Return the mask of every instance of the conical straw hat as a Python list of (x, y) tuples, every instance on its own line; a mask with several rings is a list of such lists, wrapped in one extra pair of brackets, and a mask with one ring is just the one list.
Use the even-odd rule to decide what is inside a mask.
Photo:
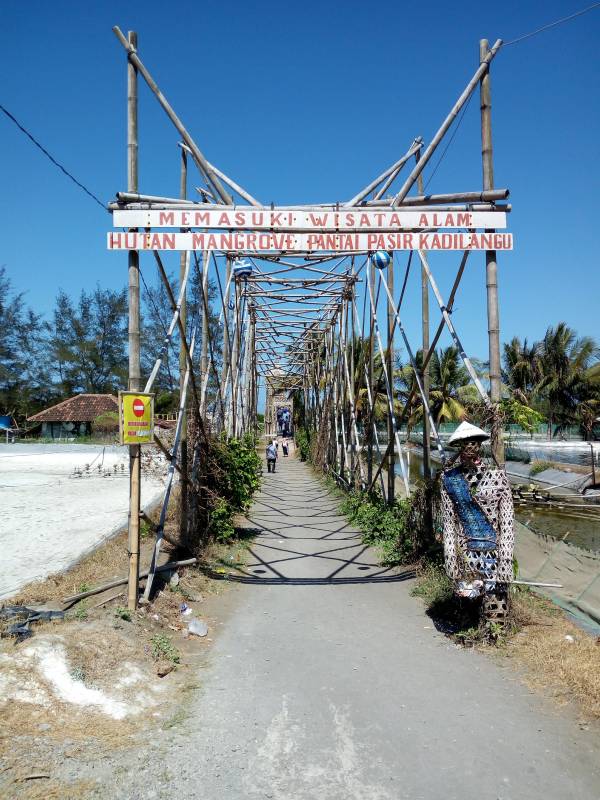
[(447, 443), (450, 446), (456, 446), (467, 440), (483, 441), (489, 439), (490, 435), (480, 428), (468, 422), (462, 422), (450, 437)]

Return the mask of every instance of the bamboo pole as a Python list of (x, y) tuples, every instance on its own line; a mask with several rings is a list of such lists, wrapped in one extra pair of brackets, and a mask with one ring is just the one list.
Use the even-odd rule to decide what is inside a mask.
[(176, 308), (174, 309), (172, 317), (163, 342), (163, 347), (161, 353), (157, 358), (144, 388), (144, 393), (149, 393), (152, 389), (152, 387), (157, 376), (165, 353), (167, 353), (175, 328), (178, 325), (181, 305), (185, 296), (187, 283), (189, 276), (189, 258), (184, 273), (183, 280), (180, 280), (179, 294)]
[(229, 431), (230, 435), (235, 436), (237, 427), (237, 411), (239, 380), (240, 380), (239, 369), (240, 345), (240, 283), (236, 280), (233, 287), (233, 301), (234, 305), (233, 316), (233, 338), (231, 352), (231, 363), (230, 367), (231, 381), (231, 409), (229, 419), (229, 423), (230, 427)]
[[(423, 455), (423, 475), (425, 482), (425, 496), (424, 527), (430, 540), (433, 541), (433, 501), (430, 483), (431, 477), (431, 432), (429, 416), (425, 411), (425, 402), (423, 402), (423, 435), (422, 439)], [(424, 400), (428, 406), (430, 402), (430, 377), (429, 366), (425, 364), (425, 357), (429, 350), (430, 344), (429, 284), (423, 265), (421, 265), (421, 304), (422, 326), (422, 381)], [(421, 172), (417, 179), (417, 190), (420, 195), (424, 194), (423, 176)], [(415, 153), (415, 160), (419, 161), (420, 153)]]
[[(199, 394), (195, 380), (195, 375), (190, 350), (187, 343), (186, 332), (182, 324), (181, 318), (178, 315), (177, 321), (180, 337), (180, 341), (185, 353), (187, 363), (191, 370), (190, 375), (194, 399), (197, 408), (200, 408)], [(161, 259), (157, 251), (152, 251), (158, 266), (160, 278), (166, 291), (169, 302), (173, 311), (177, 309), (177, 302)], [(202, 429), (202, 421), (200, 418), (200, 426)]]
[[(429, 317), (429, 282), (423, 265), (421, 265), (421, 304), (422, 326), (422, 353), (423, 363), (430, 346)], [(423, 470), (425, 481), (429, 480), (431, 476), (430, 428), (428, 415), (423, 412)], [(427, 401), (429, 403), (430, 378), (428, 365), (424, 365), (422, 369), (422, 382), (424, 394)], [(417, 179), (418, 193), (424, 195), (423, 177), (421, 172)], [(417, 153), (414, 158), (418, 162), (421, 154)]]
[[(181, 541), (185, 543), (188, 541), (188, 447), (187, 424), (187, 405), (183, 404), (182, 409), (183, 416), (180, 439), (180, 473), (182, 478), (180, 488), (180, 518), (179, 523)], [(187, 154), (184, 148), (181, 148), (180, 177), (180, 198), (185, 201), (187, 195)], [(184, 396), (185, 378), (187, 367), (186, 352), (180, 340), (179, 357), (179, 376), (180, 398)], [(190, 260), (189, 253), (183, 252), (180, 255), (180, 267), (179, 286), (185, 287), (189, 270)], [(185, 288), (181, 300), (180, 317), (183, 329), (187, 331), (187, 308), (186, 293)]]
[[(253, 206), (260, 207), (263, 205), (248, 192), (241, 187), (213, 164), (207, 161), (209, 168), (232, 189)], [(181, 143), (182, 148), (186, 149), (191, 153), (192, 153), (191, 149), (185, 144)]]
[(194, 350), (197, 327), (195, 325), (192, 334), (189, 352), (190, 358), (187, 364), (179, 406), (179, 412), (172, 450), (171, 459), (168, 469), (166, 488), (159, 521), (156, 527), (156, 533), (155, 542), (148, 574), (148, 578), (144, 592), (144, 602), (149, 599), (164, 534), (166, 518), (174, 476), (177, 468), (178, 451), (182, 429), (183, 415), (190, 375), (193, 365), (192, 357)]
[[(384, 209), (392, 206), (396, 209), (405, 210), (426, 210), (420, 207), (432, 206), (432, 210), (464, 211), (468, 210), (487, 211), (511, 211), (511, 206), (498, 206), (496, 202), (507, 199), (510, 193), (508, 189), (499, 189), (486, 192), (464, 192), (426, 195), (426, 194), (410, 196), (400, 203), (395, 203), (393, 198), (366, 201), (365, 205), (370, 209), (377, 207)], [(442, 207), (436, 209), (437, 205)]]
[[(393, 412), (388, 414), (387, 427), (388, 442), (391, 444), (388, 455), (388, 485), (387, 489), (388, 499), (388, 504), (393, 505), (395, 498), (395, 466), (394, 429)], [(387, 311), (387, 350), (386, 357), (389, 379), (392, 409), (394, 402), (394, 379), (393, 375), (394, 339), (395, 318), (393, 309), (386, 303)], [(388, 285), (391, 293), (393, 296), (394, 282), (394, 255), (392, 252), (392, 258), (389, 270), (389, 280)]]
[[(128, 533), (129, 572), (128, 579), (128, 609), (135, 610), (138, 604), (139, 563), (140, 557), (140, 523), (139, 518), (141, 494), (141, 445), (129, 445), (130, 465), (130, 479)], [(135, 251), (128, 251), (128, 338), (129, 348), (128, 385), (129, 391), (141, 391), (140, 340), (140, 292), (139, 253)], [(127, 65), (127, 158), (128, 190), (134, 192), (138, 190), (138, 95), (137, 70), (134, 64), (129, 61)], [(137, 32), (129, 31), (128, 36), (128, 47), (137, 48)]]
[[(370, 386), (369, 397), (369, 428), (368, 453), (368, 486), (372, 486), (373, 476), (373, 436), (376, 435), (375, 405), (376, 395), (374, 384), (374, 327), (373, 312), (369, 304), (369, 342), (368, 357), (369, 361), (368, 374), (368, 381)], [(375, 268), (370, 258), (367, 266), (368, 272), (367, 280), (369, 281), (370, 291), (374, 294), (375, 280)]]
[(379, 176), (358, 193), (350, 200), (343, 204), (347, 207), (355, 206), (359, 203), (384, 180), (391, 174), (398, 172), (402, 167), (422, 146), (423, 141), (421, 137), (417, 137), (413, 142), (405, 155), (387, 169)]
[(176, 198), (146, 194), (134, 192), (116, 192), (117, 201), (109, 204), (109, 208), (119, 208), (123, 205), (139, 204), (145, 207), (150, 206), (166, 204), (171, 204), (179, 209), (183, 207), (188, 208), (200, 208), (204, 210), (206, 206), (222, 209), (222, 204), (207, 204), (197, 200)]
[[(498, 206), (496, 202), (508, 199), (510, 191), (505, 188), (486, 191), (478, 191), (412, 196), (399, 203), (394, 203), (393, 198), (372, 200), (367, 201), (363, 204), (372, 209), (380, 207), (383, 211), (393, 204), (397, 208), (407, 211), (429, 205), (433, 206), (448, 205), (447, 209), (442, 208), (437, 210), (456, 210), (501, 211), (510, 210), (511, 206)], [(165, 211), (171, 205), (177, 210), (184, 206), (206, 210), (219, 210), (225, 212), (234, 212), (239, 206), (214, 203), (201, 203), (197, 201), (187, 200), (128, 192), (116, 192), (117, 201), (113, 201), (108, 204), (109, 210), (116, 210), (125, 205), (140, 205), (144, 208), (151, 206)], [(257, 206), (258, 210), (267, 212), (274, 211), (304, 210), (315, 208), (334, 211), (339, 210), (338, 205), (334, 203), (324, 203), (320, 204), (284, 206)], [(469, 204), (461, 207), (456, 204)], [(318, 255), (314, 258), (323, 258)]]
[[(363, 370), (369, 410), (368, 427), (369, 425), (369, 438), (367, 442), (370, 449), (370, 455), (368, 454), (368, 467), (370, 470), (370, 476), (368, 477), (366, 486), (371, 488), (372, 482), (373, 456), (373, 440), (375, 443), (379, 457), (382, 460), (381, 446), (380, 446), (376, 423), (373, 417), (374, 400), (373, 397), (372, 382), (370, 379), (367, 364), (363, 358)], [(381, 473), (379, 473), (383, 499), (385, 499), (385, 485)], [(358, 311), (354, 300), (355, 313), (358, 317)], [(364, 309), (362, 324), (364, 325)], [(372, 348), (372, 341), (370, 341), (370, 348)], [(365, 295), (365, 305), (366, 303), (366, 293)], [(368, 361), (371, 362), (371, 357)]]
[(208, 283), (209, 251), (204, 251), (203, 255), (202, 264), (201, 284), (203, 297), (202, 300), (202, 328), (201, 351), (200, 369), (201, 379), (201, 398), (200, 413), (203, 417), (206, 412), (206, 393), (204, 387), (205, 376), (208, 377), (209, 316), (208, 311), (208, 303), (204, 301), (208, 296)]
[[(87, 591), (83, 592), (63, 598), (63, 604), (70, 604), (127, 583), (129, 578), (117, 579)], [(192, 565), (197, 562), (197, 558), (191, 558), (183, 560), (168, 562), (161, 566), (156, 567), (155, 572), (168, 571), (179, 567)], [(145, 571), (140, 574), (140, 579), (148, 577), (148, 571)]]
[[(388, 420), (391, 420), (393, 433), (393, 437), (389, 439), (384, 456), (378, 467), (375, 478), (369, 487), (368, 492), (372, 491), (375, 482), (388, 458), (390, 452), (395, 443), (398, 449), (399, 457), (406, 494), (409, 495), (410, 491), (408, 476), (405, 466), (399, 436), (399, 429), (396, 420), (393, 399), (393, 395), (391, 377), (388, 372), (388, 366), (377, 316), (378, 293), (376, 298), (369, 282), (368, 284), (369, 294), (369, 300), (374, 320), (374, 327), (382, 369), (382, 373), (385, 383), (387, 404), (388, 406)], [(380, 282), (383, 280), (380, 276)]]
[[(113, 31), (128, 54), (129, 64), (140, 73), (155, 96), (163, 109), (171, 120), (190, 149), (195, 162), (200, 170), (209, 178), (210, 182), (225, 204), (232, 204), (233, 200), (209, 165), (206, 159), (163, 94), (137, 54), (137, 42), (126, 39), (119, 27), (114, 25)], [(129, 191), (137, 191), (137, 186)]]
[(427, 276), (441, 311), (443, 319), (454, 342), (461, 358), (473, 382), (483, 401), (489, 406), (490, 401), (464, 349), (452, 322), (448, 307), (444, 302), (429, 267), (426, 255), (424, 251), (420, 250), (418, 252), (422, 266)]
[[(380, 200), (396, 179), (402, 168), (403, 164), (401, 164), (389, 174), (388, 178), (383, 182), (373, 197), (374, 201)], [(419, 149), (414, 153), (415, 157), (420, 154), (419, 152), (423, 145), (422, 137), (417, 137), (412, 144), (419, 142)]]
[(413, 169), (400, 190), (393, 200), (392, 208), (405, 199), (417, 178), (426, 166), (441, 141), (465, 103), (474, 91), (480, 79), (499, 50), (503, 41), (499, 38), (487, 53), (484, 59), (456, 102), (452, 109), (429, 144), (418, 163)]
[[(497, 261), (496, 251), (486, 251), (485, 257), (486, 265), (486, 278), (490, 383), (490, 401), (497, 407), (501, 399), (500, 325), (499, 320)], [(480, 42), (480, 61), (485, 68), (480, 81), (481, 129), (483, 181), (483, 191), (494, 190), (492, 130), (491, 123), (491, 90), (489, 70), (487, 59), (490, 53), (487, 40), (483, 38)], [(500, 465), (504, 464), (505, 456), (502, 427), (495, 419), (491, 432), (491, 449), (496, 462)]]

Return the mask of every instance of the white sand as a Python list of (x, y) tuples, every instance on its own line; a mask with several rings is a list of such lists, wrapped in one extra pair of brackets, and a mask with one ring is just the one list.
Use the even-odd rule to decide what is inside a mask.
[[(0, 598), (10, 596), (26, 583), (65, 569), (127, 523), (128, 507), (128, 448), (91, 445), (37, 445), (15, 444), (0, 446)], [(148, 507), (158, 500), (163, 491), (163, 480), (159, 477), (144, 474), (142, 482), (142, 506)], [(82, 468), (91, 463), (90, 471), (79, 477), (73, 477), (74, 468)], [(116, 464), (119, 468), (115, 475), (112, 466)], [(110, 470), (110, 476), (105, 476), (105, 470)], [(102, 462), (102, 472), (97, 471)]]
[(66, 703), (105, 714), (117, 720), (146, 711), (159, 703), (167, 685), (155, 681), (153, 676), (143, 672), (136, 664), (125, 661), (104, 681), (104, 686), (87, 686), (81, 678), (75, 676), (65, 650), (64, 641), (61, 636), (40, 635), (19, 650), (0, 654), (0, 709), (6, 704), (13, 701), (42, 706), (55, 711), (56, 703)]

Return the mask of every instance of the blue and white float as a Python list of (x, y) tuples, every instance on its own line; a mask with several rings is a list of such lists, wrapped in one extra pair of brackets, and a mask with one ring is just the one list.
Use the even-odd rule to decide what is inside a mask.
[(233, 264), (233, 275), (236, 280), (242, 280), (246, 281), (252, 274), (253, 270), (253, 265), (246, 259), (236, 259)]
[(373, 253), (372, 258), (372, 262), (375, 267), (381, 270), (387, 268), (390, 264), (392, 259), (391, 254), (386, 251), (380, 250)]

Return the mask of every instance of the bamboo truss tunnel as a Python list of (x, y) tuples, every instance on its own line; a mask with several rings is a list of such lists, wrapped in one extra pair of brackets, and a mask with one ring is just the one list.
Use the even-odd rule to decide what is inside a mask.
[[(416, 399), (423, 410), (425, 463), (430, 464), (430, 438), (443, 460), (445, 451), (430, 407), (428, 365), (443, 332), (454, 343), (479, 395), (488, 407), (499, 401), (495, 382), (491, 398), (463, 348), (452, 313), (470, 252), (461, 253), (452, 290), (445, 300), (435, 277), (435, 259), (421, 249), (410, 253), (407, 264), (399, 252), (392, 253), (383, 269), (372, 251), (281, 250), (273, 252), (187, 250), (180, 256), (178, 286), (171, 279), (165, 255), (155, 250), (152, 255), (173, 312), (162, 342), (156, 342), (156, 363), (145, 385), (151, 391), (166, 351), (179, 341), (180, 411), (174, 443), (165, 449), (169, 457), (169, 479), (145, 596), (151, 592), (172, 484), (176, 476), (184, 483), (186, 504), (197, 489), (197, 460), (207, 436), (239, 437), (259, 432), (257, 419), (265, 398), (276, 388), (294, 406), (294, 423), (308, 432), (315, 464), (345, 487), (381, 492), (391, 504), (397, 491), (411, 493), (405, 435), (406, 423)], [(502, 44), (498, 40), (491, 49), (482, 44), (475, 73), (428, 144), (421, 135), (413, 137), (408, 150), (346, 201), (311, 206), (333, 213), (354, 208), (367, 211), (507, 213), (509, 190), (493, 187), (489, 69)], [(128, 185), (108, 206), (111, 211), (234, 210), (244, 207), (267, 213), (273, 211), (206, 157), (142, 61), (135, 33), (125, 36), (116, 26), (114, 31), (126, 54), (128, 75)], [(424, 192), (422, 176), (458, 114), (479, 85), (482, 95), (483, 187), (429, 195)], [(180, 197), (139, 192), (137, 173), (137, 80), (141, 76), (174, 126), (173, 164), (182, 172)], [(139, 262), (152, 256), (133, 251), (128, 255), (130, 316), (130, 388), (139, 389)], [(130, 607), (138, 603), (139, 545), (139, 452), (133, 450), (130, 514)], [(480, 305), (487, 311), (491, 365), (499, 364), (497, 261), (495, 252), (485, 254), (489, 288)], [(401, 352), (415, 379), (408, 397), (400, 392), (397, 361)], [(423, 311), (417, 337), (411, 332), (405, 318), (409, 305)], [(412, 262), (421, 271), (418, 295), (411, 299), (409, 276)], [(439, 309), (439, 320), (430, 332), (430, 293)], [(189, 296), (192, 283), (200, 297), (192, 314)], [(493, 446), (498, 459), (503, 460), (498, 431)], [(186, 428), (193, 420), (199, 434), (194, 440)], [(186, 188), (197, 185), (198, 197), (190, 199)], [(186, 512), (184, 527), (193, 523), (193, 515)], [(302, 205), (274, 209), (306, 209)]]

